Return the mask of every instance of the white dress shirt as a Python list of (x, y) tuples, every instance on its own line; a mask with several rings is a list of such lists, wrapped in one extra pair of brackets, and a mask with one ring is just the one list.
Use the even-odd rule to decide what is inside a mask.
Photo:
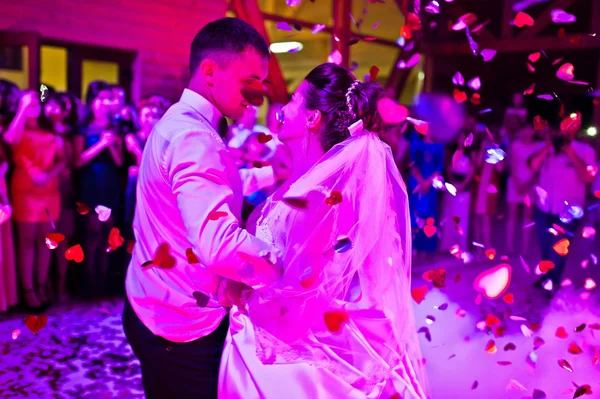
[[(179, 102), (173, 105), (155, 126), (147, 141), (140, 166), (137, 187), (137, 200), (133, 227), (136, 241), (125, 283), (128, 298), (138, 317), (154, 334), (175, 342), (188, 342), (207, 335), (215, 330), (227, 312), (215, 299), (219, 282), (224, 277), (252, 286), (269, 283), (275, 267), (268, 263), (248, 263), (240, 258), (240, 254), (258, 258), (266, 251), (276, 253), (275, 249), (239, 227), (243, 195), (242, 181), (234, 160), (216, 130), (218, 122), (222, 117), (218, 109), (197, 93), (186, 88)], [(164, 243), (169, 244), (171, 254), (177, 263), (173, 268), (167, 269), (156, 266), (141, 266), (146, 262), (153, 260), (159, 246)], [(208, 294), (208, 304), (200, 307), (193, 292)], [(190, 264), (186, 255), (191, 248), (201, 263)], [(225, 213), (215, 221), (213, 215), (217, 211)]]
[[(587, 193), (587, 184), (579, 178), (575, 166), (569, 156), (561, 152), (559, 153), (552, 152), (547, 156), (542, 165), (539, 173), (538, 186), (541, 190), (542, 195), (538, 190), (537, 205), (541, 211), (551, 214), (558, 215), (564, 212), (567, 207), (566, 202), (571, 206), (578, 206), (584, 209)], [(573, 141), (571, 145), (577, 156), (587, 165), (596, 165), (595, 153), (592, 147), (582, 142), (577, 141)]]

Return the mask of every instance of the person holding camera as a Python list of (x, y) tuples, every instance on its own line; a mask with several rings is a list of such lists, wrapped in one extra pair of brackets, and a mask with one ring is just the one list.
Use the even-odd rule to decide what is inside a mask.
[[(550, 291), (560, 286), (560, 281), (566, 262), (568, 247), (566, 243), (554, 247), (557, 243), (564, 239), (568, 240), (573, 237), (577, 227), (577, 222), (583, 215), (588, 185), (593, 182), (594, 176), (589, 172), (588, 165), (596, 165), (596, 157), (593, 148), (586, 144), (574, 138), (581, 127), (581, 117), (580, 113), (574, 113), (561, 122), (560, 131), (549, 131), (549, 137), (544, 147), (529, 158), (528, 165), (534, 173), (538, 174), (536, 190), (536, 208), (534, 212), (534, 219), (541, 251), (541, 259), (552, 262), (554, 266), (533, 285), (537, 287), (543, 287)], [(548, 280), (552, 283), (550, 287)]]

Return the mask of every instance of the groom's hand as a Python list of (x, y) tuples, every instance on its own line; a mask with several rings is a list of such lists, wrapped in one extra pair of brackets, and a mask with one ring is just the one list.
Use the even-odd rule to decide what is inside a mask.
[(242, 283), (227, 279), (222, 279), (219, 284), (217, 296), (218, 302), (224, 307), (230, 308), (235, 305), (239, 307), (243, 307), (246, 305), (242, 299), (243, 293), (252, 289), (246, 285)]

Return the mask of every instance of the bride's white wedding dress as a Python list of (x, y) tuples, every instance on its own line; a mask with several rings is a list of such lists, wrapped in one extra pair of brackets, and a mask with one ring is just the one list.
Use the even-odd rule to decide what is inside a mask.
[(219, 397), (224, 399), (285, 398), (295, 399), (322, 398), (396, 398), (421, 399), (426, 397), (410, 297), (410, 227), (406, 189), (398, 173), (389, 149), (373, 133), (364, 132), (332, 148), (312, 169), (289, 188), (275, 193), (251, 219), (258, 219), (255, 225), (255, 236), (282, 250), (285, 269), (279, 284), (253, 292), (245, 308), (232, 307), (230, 314), (230, 327), (222, 357), (219, 382)]

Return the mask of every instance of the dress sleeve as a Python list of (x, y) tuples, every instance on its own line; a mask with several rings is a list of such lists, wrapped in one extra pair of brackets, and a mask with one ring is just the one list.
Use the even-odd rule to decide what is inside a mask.
[(165, 168), (166, 176), (177, 201), (187, 233), (187, 237), (203, 266), (221, 276), (253, 286), (266, 284), (280, 277), (277, 267), (263, 259), (261, 254), (268, 252), (275, 254), (276, 250), (241, 228), (238, 220), (231, 210), (231, 205), (236, 195), (242, 195), (233, 190), (227, 176), (227, 167), (224, 158), (224, 150), (220, 150), (209, 133), (202, 132), (189, 132), (181, 135), (172, 142), (165, 153)]

